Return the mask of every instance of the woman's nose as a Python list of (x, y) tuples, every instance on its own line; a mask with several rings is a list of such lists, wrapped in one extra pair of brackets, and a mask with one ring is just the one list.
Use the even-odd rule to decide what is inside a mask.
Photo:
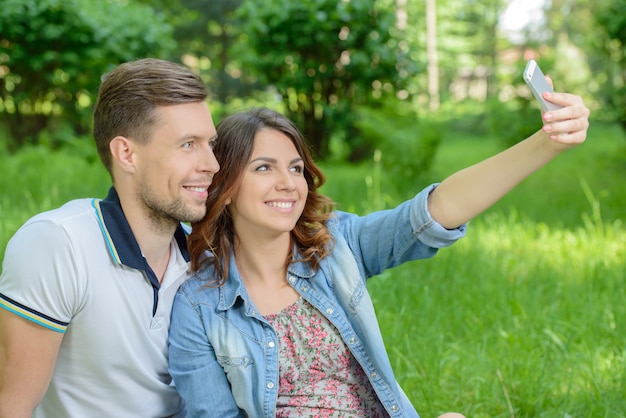
[(284, 171), (281, 171), (277, 184), (277, 189), (282, 190), (293, 190), (295, 187), (295, 179), (293, 178), (293, 174), (288, 170)]

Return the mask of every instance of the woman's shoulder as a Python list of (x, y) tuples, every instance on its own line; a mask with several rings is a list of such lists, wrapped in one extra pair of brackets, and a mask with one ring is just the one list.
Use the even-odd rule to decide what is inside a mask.
[(219, 297), (219, 287), (217, 287), (216, 282), (210, 268), (204, 268), (194, 273), (186, 280), (182, 284), (179, 289), (179, 293), (183, 293), (192, 301), (208, 300)]

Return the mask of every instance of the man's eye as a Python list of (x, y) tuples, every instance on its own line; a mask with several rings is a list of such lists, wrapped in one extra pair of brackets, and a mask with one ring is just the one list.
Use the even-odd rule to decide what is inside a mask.
[(193, 142), (189, 141), (190, 142), (186, 142), (182, 145), (183, 147), (184, 148), (192, 148), (193, 144)]

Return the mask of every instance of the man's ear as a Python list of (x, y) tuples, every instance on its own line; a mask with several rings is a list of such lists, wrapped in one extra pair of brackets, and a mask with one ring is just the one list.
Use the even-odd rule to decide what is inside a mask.
[(134, 142), (123, 136), (117, 136), (112, 139), (109, 146), (114, 165), (118, 165), (125, 172), (135, 172), (134, 149)]

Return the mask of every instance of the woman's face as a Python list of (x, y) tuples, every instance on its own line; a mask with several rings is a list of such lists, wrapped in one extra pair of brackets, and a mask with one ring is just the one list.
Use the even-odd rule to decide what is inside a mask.
[(271, 129), (263, 129), (256, 133), (252, 155), (243, 171), (240, 185), (230, 204), (230, 210), (236, 234), (241, 240), (250, 234), (258, 238), (265, 236), (272, 238), (282, 234), (288, 235), (294, 228), (304, 209), (308, 193), (308, 187), (304, 174), (304, 162), (289, 137), (279, 131)]

